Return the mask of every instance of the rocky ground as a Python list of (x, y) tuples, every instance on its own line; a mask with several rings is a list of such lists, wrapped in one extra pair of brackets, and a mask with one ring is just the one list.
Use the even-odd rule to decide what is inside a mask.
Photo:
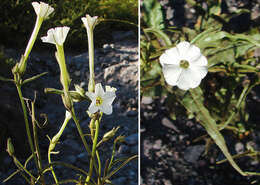
[[(137, 38), (134, 33), (130, 32), (115, 32), (113, 42), (104, 44), (102, 48), (95, 50), (95, 65), (96, 83), (100, 82), (104, 85), (109, 85), (117, 88), (117, 97), (114, 103), (113, 110), (113, 114), (108, 116), (104, 115), (101, 124), (100, 138), (106, 132), (110, 130), (114, 127), (121, 126), (117, 135), (126, 135), (126, 141), (118, 147), (116, 157), (122, 157), (131, 156), (138, 153), (138, 67), (138, 53)], [(49, 142), (46, 135), (52, 137), (59, 129), (64, 118), (65, 111), (61, 99), (58, 95), (51, 94), (45, 95), (43, 89), (47, 87), (61, 88), (59, 77), (59, 69), (55, 59), (54, 50), (49, 52), (32, 52), (28, 64), (28, 76), (41, 73), (47, 71), (47, 75), (23, 88), (24, 97), (32, 99), (36, 90), (37, 94), (36, 107), (37, 114), (46, 113), (49, 121), (47, 125), (39, 130), (40, 149), (41, 149), (44, 163), (47, 164), (47, 153)], [(28, 148), (24, 130), (23, 118), (17, 96), (16, 90), (13, 85), (6, 85), (1, 82), (0, 90), (1, 94), (0, 100), (1, 104), (0, 114), (1, 120), (2, 138), (12, 137), (17, 155), (21, 161), (25, 161), (25, 154)], [(84, 169), (88, 169), (89, 159), (84, 149), (76, 129), (75, 124), (71, 121), (66, 128), (60, 141), (56, 148), (60, 153), (52, 158), (54, 160), (67, 162)], [(65, 53), (67, 60), (68, 69), (72, 80), (72, 84), (78, 84), (86, 90), (88, 77), (88, 53), (78, 53), (66, 52), (65, 46)], [(111, 178), (113, 184), (118, 185), (133, 185), (137, 184), (138, 178), (138, 169), (137, 160), (130, 163), (125, 167), (121, 171)], [(0, 171), (0, 183), (16, 169), (11, 159), (1, 146), (1, 154), (0, 158), (1, 162)], [(88, 127), (89, 119), (85, 111), (88, 109), (88, 103), (75, 103), (77, 114), (84, 132), (89, 132)], [(56, 172), (59, 179), (78, 178), (76, 173), (62, 167), (57, 167)], [(109, 142), (100, 150), (102, 162), (109, 158), (112, 150), (112, 142)], [(22, 185), (26, 183), (18, 174), (3, 185), (19, 184)], [(18, 59), (19, 52), (13, 49), (5, 49), (5, 55)], [(46, 175), (47, 183), (54, 182), (50, 173)], [(29, 169), (34, 167), (29, 163)]]
[[(141, 97), (141, 139), (140, 143), (141, 171), (141, 185), (208, 185), (219, 185), (228, 184), (239, 185), (260, 184), (260, 178), (256, 176), (252, 177), (243, 177), (234, 170), (229, 163), (225, 163), (216, 165), (216, 161), (223, 159), (223, 155), (216, 145), (211, 144), (207, 155), (205, 152), (206, 147), (204, 139), (196, 141), (196, 139), (205, 134), (205, 130), (194, 119), (190, 120), (184, 117), (180, 117), (173, 121), (169, 116), (169, 111), (165, 101), (166, 97), (159, 98)], [(179, 27), (184, 26), (192, 27), (196, 22), (196, 10), (188, 5), (185, 0), (160, 0), (166, 21), (167, 26), (175, 26)], [(260, 1), (255, 0), (251, 1), (241, 0), (224, 0), (224, 10), (231, 13), (241, 7), (251, 9), (250, 13), (246, 16), (240, 17), (232, 22), (232, 28), (235, 32), (248, 27), (253, 24), (258, 26), (260, 17), (259, 8)], [(252, 129), (249, 135), (241, 139), (230, 132), (222, 132), (225, 138), (229, 149), (232, 154), (240, 153), (246, 150), (248, 144), (258, 151), (260, 150), (260, 129), (257, 125), (253, 131)], [(258, 107), (260, 102), (260, 87), (256, 87), (248, 97), (248, 110), (250, 114), (249, 124), (258, 125), (260, 111)], [(236, 161), (243, 170), (260, 172), (259, 158), (255, 160), (246, 156)]]

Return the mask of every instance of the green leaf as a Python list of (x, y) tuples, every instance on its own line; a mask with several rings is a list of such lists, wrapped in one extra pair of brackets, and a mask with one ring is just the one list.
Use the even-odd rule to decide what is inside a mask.
[(203, 104), (203, 95), (202, 90), (198, 87), (199, 88), (191, 89), (189, 90), (192, 100), (193, 101), (183, 101), (184, 106), (191, 112), (195, 113), (197, 118), (210, 136), (221, 150), (226, 157), (227, 159), (230, 163), (241, 175), (245, 176), (248, 174), (244, 172), (243, 172), (237, 164), (236, 164), (228, 150), (224, 138), (220, 132), (219, 131), (216, 123), (214, 119), (211, 117), (209, 112)]
[(49, 72), (46, 72), (42, 73), (38, 75), (32, 77), (25, 80), (24, 80), (22, 84), (24, 85), (25, 84), (33, 81), (47, 74)]
[(154, 35), (160, 39), (162, 39), (165, 43), (166, 46), (168, 46), (172, 45), (172, 43), (170, 39), (167, 34), (164, 33), (164, 32), (157, 28), (148, 28), (143, 31), (148, 32), (155, 34)]
[(163, 17), (162, 9), (160, 3), (156, 0), (145, 0), (144, 3), (144, 17), (143, 15), (144, 20), (148, 27), (158, 29), (164, 29), (165, 27), (163, 20), (164, 20)]

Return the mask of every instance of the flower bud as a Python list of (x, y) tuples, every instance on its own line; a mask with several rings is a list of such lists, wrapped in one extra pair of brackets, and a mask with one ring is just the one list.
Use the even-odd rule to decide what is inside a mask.
[(85, 92), (83, 88), (76, 84), (73, 86), (75, 86), (75, 90), (83, 97), (85, 97)]
[(103, 139), (101, 140), (106, 141), (110, 139), (115, 136), (115, 135), (117, 131), (120, 127), (116, 127), (118, 128), (114, 128), (108, 132), (104, 134)]
[(125, 136), (119, 136), (113, 141), (116, 143), (121, 143), (125, 141)]
[(8, 138), (7, 141), (7, 149), (6, 150), (10, 156), (13, 156), (15, 151), (14, 150), (13, 143), (12, 145), (11, 138)]

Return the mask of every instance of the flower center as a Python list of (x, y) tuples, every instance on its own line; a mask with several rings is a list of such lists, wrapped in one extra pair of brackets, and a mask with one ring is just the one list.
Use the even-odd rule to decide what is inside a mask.
[(189, 62), (186, 60), (181, 60), (180, 63), (180, 67), (184, 69), (187, 69), (189, 66)]
[(102, 98), (98, 96), (96, 99), (96, 106), (100, 106), (103, 102), (103, 99)]

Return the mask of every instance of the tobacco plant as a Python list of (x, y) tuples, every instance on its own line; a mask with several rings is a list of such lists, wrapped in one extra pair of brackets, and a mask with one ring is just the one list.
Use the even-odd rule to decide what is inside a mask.
[[(255, 28), (246, 33), (236, 33), (231, 31), (227, 31), (225, 28), (231, 18), (249, 11), (246, 9), (239, 9), (233, 15), (222, 13), (221, 7), (221, 0), (215, 1), (204, 1), (200, 2), (192, 0), (186, 1), (189, 5), (199, 12), (196, 24), (192, 27), (166, 27), (161, 5), (157, 0), (144, 0), (142, 8), (141, 31), (141, 52), (140, 56), (141, 74), (141, 95), (153, 97), (167, 97), (165, 101), (169, 111), (169, 115), (173, 120), (180, 116), (185, 116), (189, 119), (194, 119), (204, 127), (208, 135), (220, 149), (228, 161), (238, 173), (244, 176), (255, 175), (260, 175), (258, 172), (248, 172), (240, 168), (235, 161), (235, 158), (246, 156), (254, 158), (259, 157), (259, 152), (248, 146), (247, 150), (241, 154), (232, 156), (229, 151), (224, 138), (222, 134), (222, 130), (229, 130), (239, 136), (248, 135), (249, 133), (244, 124), (248, 123), (249, 115), (246, 108), (246, 101), (252, 89), (260, 83), (259, 76), (259, 57), (254, 57), (254, 51), (260, 47), (260, 38), (259, 29)], [(206, 8), (202, 6), (202, 2), (207, 4)]]
[[(94, 41), (93, 34), (95, 26), (102, 20), (96, 16), (92, 17), (89, 15), (82, 17), (82, 21), (87, 31), (89, 55), (89, 79), (88, 90), (86, 91), (78, 85), (74, 84), (75, 90), (71, 90), (71, 79), (68, 72), (65, 59), (65, 54), (63, 45), (70, 30), (68, 26), (58, 27), (49, 29), (46, 36), (41, 38), (44, 43), (54, 44), (56, 47), (55, 55), (60, 69), (60, 81), (63, 89), (45, 88), (45, 92), (59, 94), (66, 109), (64, 121), (61, 126), (57, 134), (49, 138), (48, 159), (48, 165), (43, 166), (42, 161), (41, 152), (39, 146), (37, 131), (39, 124), (36, 118), (34, 105), (36, 100), (29, 100), (24, 98), (22, 92), (22, 86), (27, 83), (30, 83), (46, 74), (46, 72), (27, 79), (23, 79), (25, 72), (26, 74), (27, 61), (42, 24), (55, 9), (43, 2), (32, 2), (37, 17), (34, 29), (25, 51), (20, 60), (12, 69), (13, 79), (8, 79), (0, 76), (0, 80), (14, 83), (17, 89), (24, 115), (24, 118), (28, 141), (32, 153), (24, 163), (20, 161), (15, 155), (15, 150), (9, 137), (7, 141), (7, 152), (12, 157), (14, 162), (18, 169), (3, 182), (7, 181), (15, 175), (18, 174), (22, 175), (28, 184), (50, 184), (45, 179), (45, 174), (51, 172), (55, 184), (62, 184), (70, 182), (77, 184), (100, 185), (111, 184), (110, 178), (129, 162), (137, 157), (137, 154), (128, 158), (115, 158), (116, 146), (124, 141), (124, 136), (120, 135), (114, 139), (111, 158), (105, 160), (105, 165), (101, 162), (99, 149), (103, 147), (105, 142), (112, 139), (115, 135), (119, 127), (115, 128), (104, 134), (101, 140), (99, 140), (99, 134), (100, 124), (104, 113), (110, 115), (113, 111), (112, 104), (116, 96), (116, 89), (109, 86), (105, 86), (105, 91), (100, 83), (95, 84), (94, 61)], [(68, 123), (72, 119), (76, 125), (77, 129), (83, 145), (89, 156), (89, 167), (86, 171), (70, 164), (58, 161), (52, 161), (52, 156), (60, 154), (55, 149)], [(87, 113), (91, 119), (89, 126), (89, 133), (83, 133), (73, 105), (80, 101), (86, 101), (90, 103)], [(56, 171), (54, 167), (59, 165), (76, 170), (80, 175), (78, 179), (61, 179), (56, 175)], [(28, 163), (32, 158), (37, 169), (36, 173), (27, 167)], [(90, 137), (91, 143), (87, 142), (86, 137)], [(28, 116), (31, 116), (31, 120), (32, 124), (30, 125)], [(31, 134), (30, 129), (32, 125), (33, 134)]]

